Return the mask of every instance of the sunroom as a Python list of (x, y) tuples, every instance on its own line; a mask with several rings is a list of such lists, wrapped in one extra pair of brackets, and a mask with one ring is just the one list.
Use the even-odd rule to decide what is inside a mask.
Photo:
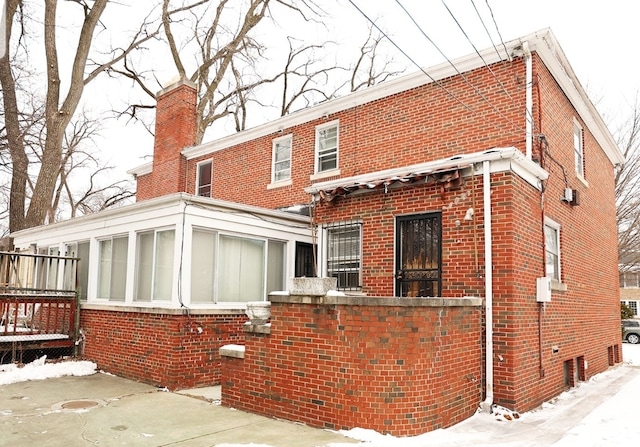
[[(100, 305), (163, 308), (242, 308), (245, 302), (265, 300), (269, 292), (284, 289), (287, 278), (302, 274), (311, 267), (302, 265), (301, 256), (306, 257), (312, 243), (309, 218), (305, 216), (178, 193), (119, 208), (14, 233), (13, 238), (16, 251), (77, 257), (81, 259), (78, 274), (79, 295), (83, 303)], [(296, 251), (299, 259), (296, 266)]]

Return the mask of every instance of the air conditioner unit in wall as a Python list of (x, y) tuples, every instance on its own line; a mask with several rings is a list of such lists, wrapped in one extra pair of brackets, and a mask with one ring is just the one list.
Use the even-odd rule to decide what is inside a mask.
[(537, 280), (537, 302), (551, 302), (551, 278), (547, 277), (538, 277)]

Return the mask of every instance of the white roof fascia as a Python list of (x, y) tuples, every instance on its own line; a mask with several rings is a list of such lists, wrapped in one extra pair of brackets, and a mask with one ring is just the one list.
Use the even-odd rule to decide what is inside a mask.
[(153, 169), (153, 164), (154, 163), (150, 162), (133, 168), (127, 171), (126, 170), (127, 174), (132, 175), (135, 177), (151, 173)]
[(481, 52), (482, 58), (475, 54), (462, 57), (451, 62), (443, 63), (430, 68), (384, 82), (345, 96), (333, 99), (306, 109), (299, 110), (288, 115), (252, 128), (197, 146), (185, 149), (181, 152), (188, 160), (215, 152), (271, 134), (277, 133), (281, 130), (305, 123), (383, 98), (390, 96), (427, 84), (456, 75), (460, 72), (464, 73), (484, 66), (484, 61), (489, 64), (503, 60), (505, 56), (503, 51), (498, 57), (495, 48), (492, 47)]
[[(277, 133), (281, 130), (305, 123), (408, 90), (482, 67), (497, 62), (508, 59), (521, 50), (522, 43), (528, 41), (530, 50), (537, 53), (548, 68), (604, 151), (614, 165), (624, 163), (624, 157), (617, 146), (607, 127), (580, 84), (564, 53), (550, 29), (546, 28), (508, 42), (504, 46), (486, 48), (478, 54), (472, 54), (416, 72), (372, 86), (366, 89), (307, 108), (294, 112), (289, 115), (237, 133), (196, 146), (184, 149), (182, 153), (188, 160), (209, 154), (268, 135)], [(128, 171), (134, 175), (141, 175), (151, 172), (152, 167), (150, 163)], [(504, 47), (509, 54), (505, 54)]]
[(487, 161), (491, 161), (491, 173), (498, 172), (513, 171), (526, 181), (537, 189), (541, 189), (541, 181), (546, 180), (549, 174), (536, 163), (526, 158), (524, 154), (514, 147), (507, 148), (496, 148), (481, 152), (451, 157), (409, 166), (374, 172), (323, 182), (316, 183), (304, 189), (306, 193), (315, 195), (323, 190), (327, 190), (350, 184), (372, 182), (381, 179), (404, 175), (411, 172), (434, 172), (449, 169), (464, 168)]
[(607, 126), (580, 83), (565, 54), (550, 29), (546, 29), (518, 39), (522, 42), (527, 41), (532, 52), (536, 52), (549, 70), (588, 128), (594, 136), (613, 165), (625, 163), (624, 157)]
[(196, 196), (184, 193), (176, 193), (116, 208), (55, 223), (18, 231), (11, 234), (16, 240), (23, 240), (27, 238), (40, 238), (55, 232), (65, 232), (78, 233), (98, 228), (109, 228), (131, 222), (147, 221), (180, 214), (184, 211), (186, 204), (194, 204), (211, 211), (221, 211), (238, 216), (252, 216), (277, 225), (284, 225), (292, 223), (303, 225), (308, 224), (310, 220), (309, 216), (296, 215), (291, 213)]

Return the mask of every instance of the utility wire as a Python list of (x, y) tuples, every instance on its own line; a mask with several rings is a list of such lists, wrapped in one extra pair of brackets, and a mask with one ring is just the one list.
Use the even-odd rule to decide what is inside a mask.
[[(492, 45), (498, 57), (502, 60), (502, 57), (498, 49), (493, 41), (493, 39), (486, 25), (479, 12), (474, 0), (470, 0), (473, 6), (475, 11), (479, 18), (486, 33), (489, 38)], [(505, 50), (506, 57), (511, 61), (511, 57), (503, 42), (503, 46)], [(493, 18), (493, 13), (489, 7), (492, 16)], [(499, 31), (497, 35), (500, 35)], [(494, 23), (495, 25), (495, 18)], [(497, 24), (496, 27), (497, 29)]]
[(399, 51), (414, 65), (433, 82), (437, 84), (441, 88), (454, 99), (473, 114), (477, 114), (472, 108), (461, 100), (440, 82), (434, 78), (428, 73), (410, 56), (392, 39), (363, 11), (355, 4), (353, 0), (348, 0), (357, 11), (366, 19)]
[[(420, 25), (416, 21), (409, 11), (404, 6), (399, 0), (396, 0), (396, 2), (422, 34), (439, 52), (462, 78), (468, 86), (472, 88), (486, 103), (492, 107), (494, 111), (509, 123), (515, 130), (521, 130), (521, 127), (516, 124), (502, 113), (483, 93), (479, 91), (477, 87), (473, 85), (463, 73), (459, 71), (455, 65), (426, 33)], [(506, 89), (488, 65), (484, 58), (480, 54), (473, 44), (472, 45), (483, 62), (500, 86), (506, 94), (511, 102), (515, 105), (513, 99)], [(463, 32), (469, 41), (470, 41), (464, 30)], [(461, 29), (460, 25), (454, 17), (454, 19)], [(450, 14), (452, 13), (445, 4)]]
[(512, 62), (512, 59), (510, 54), (509, 54), (500, 32), (491, 7), (489, 4), (489, 0), (485, 0), (487, 7), (488, 8), (498, 36), (508, 58), (509, 58), (509, 62)]
[[(374, 27), (399, 51), (414, 65), (433, 82), (466, 109), (474, 115), (482, 118), (486, 122), (493, 127), (503, 130), (501, 126), (497, 125), (494, 121), (490, 120), (485, 117), (481, 116), (474, 110), (443, 85), (443, 84), (434, 78), (428, 73), (391, 38), (363, 11), (355, 4), (353, 0), (348, 0), (355, 9)], [(515, 124), (511, 122), (511, 124), (515, 126)]]

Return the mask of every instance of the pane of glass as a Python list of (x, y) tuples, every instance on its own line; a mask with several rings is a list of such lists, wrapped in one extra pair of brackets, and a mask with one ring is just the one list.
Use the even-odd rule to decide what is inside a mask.
[(194, 230), (192, 238), (191, 293), (191, 302), (198, 303), (210, 303), (214, 301), (213, 287), (214, 275), (214, 263), (216, 234), (212, 232)]
[(275, 154), (275, 161), (277, 162), (290, 159), (290, 154), (291, 140), (284, 140), (286, 141), (276, 143)]
[(206, 162), (198, 165), (198, 188), (197, 195), (207, 197), (211, 196), (212, 170), (212, 162)]
[(112, 240), (104, 240), (99, 242), (99, 256), (100, 260), (99, 263), (98, 286), (98, 298), (109, 299), (109, 289), (111, 274)]
[(89, 262), (90, 246), (89, 242), (82, 242), (77, 244), (77, 252), (76, 256), (80, 259), (78, 269), (78, 291), (80, 299), (85, 300), (87, 299), (88, 278), (89, 270)]
[(274, 241), (269, 241), (268, 244), (267, 279), (267, 293), (284, 290), (285, 254), (285, 243)]
[[(47, 261), (48, 266), (48, 270), (46, 288), (49, 289), (57, 289), (57, 280), (58, 266), (59, 262), (58, 259), (54, 259), (48, 258)], [(60, 254), (59, 248), (55, 247), (50, 247), (47, 253), (51, 256), (59, 256)]]
[(174, 230), (158, 231), (156, 237), (155, 269), (154, 274), (154, 294), (153, 298), (157, 300), (170, 300), (173, 280), (174, 241), (175, 237)]
[(236, 302), (259, 301), (264, 300), (264, 245), (263, 241), (221, 235), (219, 241), (219, 272), (217, 302)]
[(154, 232), (138, 233), (137, 260), (136, 295), (135, 298), (139, 301), (151, 301), (151, 290), (153, 266), (153, 246)]
[(128, 244), (128, 237), (119, 237), (113, 239), (112, 268), (110, 300), (124, 301), (125, 297), (127, 266)]

